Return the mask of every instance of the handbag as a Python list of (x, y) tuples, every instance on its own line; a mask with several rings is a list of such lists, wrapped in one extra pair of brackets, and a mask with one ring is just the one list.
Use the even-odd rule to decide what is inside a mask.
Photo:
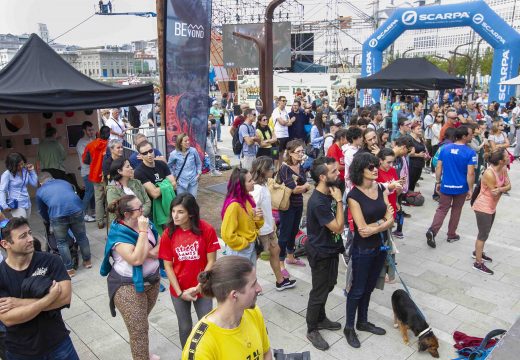
[(290, 197), (292, 193), (292, 189), (288, 188), (283, 182), (278, 182), (271, 178), (267, 181), (267, 186), (270, 192), (271, 196), (271, 204), (273, 209), (284, 211), (288, 210), (290, 206)]

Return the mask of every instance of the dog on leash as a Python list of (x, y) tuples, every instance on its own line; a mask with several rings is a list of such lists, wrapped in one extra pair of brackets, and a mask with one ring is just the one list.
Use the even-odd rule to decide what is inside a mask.
[(406, 291), (399, 289), (392, 294), (392, 305), (394, 316), (394, 327), (399, 327), (404, 342), (407, 346), (409, 342), (408, 334), (408, 330), (411, 330), (418, 339), (418, 348), (419, 352), (427, 351), (435, 358), (439, 358), (438, 348), (439, 346), (438, 340), (416, 305)]

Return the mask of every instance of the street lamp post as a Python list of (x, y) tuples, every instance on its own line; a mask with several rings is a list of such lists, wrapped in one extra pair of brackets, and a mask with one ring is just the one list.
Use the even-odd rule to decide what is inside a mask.
[(406, 53), (408, 53), (410, 51), (414, 50), (414, 48), (411, 48), (407, 49), (407, 50), (403, 52), (402, 57), (403, 58), (405, 58)]

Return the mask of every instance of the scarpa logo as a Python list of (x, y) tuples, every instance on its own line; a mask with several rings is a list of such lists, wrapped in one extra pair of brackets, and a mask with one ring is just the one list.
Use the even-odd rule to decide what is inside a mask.
[(175, 36), (187, 37), (190, 38), (204, 38), (204, 28), (202, 25), (182, 23), (183, 22), (175, 22), (174, 31)]
[[(507, 50), (503, 50), (502, 54), (501, 63), (500, 78), (500, 82), (502, 82), (508, 79), (509, 75), (509, 55), (510, 49), (505, 49)], [(498, 100), (503, 103), (506, 99), (506, 94), (508, 86), (506, 85), (500, 85), (499, 88)]]
[(369, 41), (369, 46), (373, 48), (377, 46), (378, 42), (377, 39), (374, 38)]
[[(387, 35), (395, 26), (398, 22), (397, 18), (396, 20), (392, 21), (378, 36), (377, 34), (375, 45), (371, 47), (375, 47), (376, 44), (377, 46), (378, 41), (379, 41)], [(370, 46), (370, 43), (369, 44)]]
[(372, 55), (370, 51), (366, 53), (366, 69), (367, 75), (365, 76), (369, 76), (372, 75)]
[(416, 11), (411, 10), (403, 12), (401, 19), (403, 24), (406, 25), (414, 25), (417, 21), (417, 15)]
[(422, 14), (418, 16), (419, 21), (436, 21), (457, 20), (461, 20), (466, 18), (470, 19), (470, 16), (468, 12), (453, 12), (449, 13), (438, 13)]
[(478, 25), (482, 23), (484, 19), (484, 16), (482, 14), (478, 13), (474, 15), (472, 19), (474, 23)]
[(480, 25), (493, 37), (499, 42), (504, 45), (506, 42), (505, 38), (501, 35), (492, 27), (486, 22), (483, 15), (479, 13), (478, 13), (473, 16), (472, 20), (475, 24)]

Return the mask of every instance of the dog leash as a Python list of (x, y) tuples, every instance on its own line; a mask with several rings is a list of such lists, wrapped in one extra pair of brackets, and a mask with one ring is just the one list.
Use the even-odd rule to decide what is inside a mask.
[[(385, 240), (382, 232), (379, 232), (382, 242), (381, 250), (387, 252), (387, 260), (399, 278), (400, 281), (404, 288), (404, 289), (414, 304), (419, 314), (423, 319), (426, 322), (426, 318), (422, 312), (413, 300), (412, 297), (411, 292), (402, 278), (391, 255), (388, 251), (389, 249), (390, 251), (390, 246), (386, 245), (385, 244)], [(387, 229), (387, 233), (389, 237), (390, 236), (389, 232)]]

